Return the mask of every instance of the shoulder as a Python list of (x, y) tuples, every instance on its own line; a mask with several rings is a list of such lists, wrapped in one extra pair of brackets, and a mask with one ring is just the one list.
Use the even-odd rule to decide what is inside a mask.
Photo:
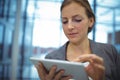
[(94, 52), (92, 53), (96, 53), (96, 54), (106, 58), (108, 59), (108, 58), (113, 61), (115, 62), (116, 60), (119, 56), (119, 55), (116, 48), (114, 48), (116, 47), (111, 44), (103, 43), (98, 42), (90, 41), (92, 51)]
[(94, 48), (95, 49), (103, 50), (112, 52), (111, 51), (113, 52), (114, 50), (116, 53), (116, 49), (115, 46), (114, 46), (111, 44), (103, 43), (97, 42), (90, 40), (90, 44), (92, 49)]
[(66, 48), (68, 43), (67, 41), (64, 45), (53, 51), (49, 53), (47, 53), (49, 54), (45, 56), (45, 58), (54, 59), (65, 59)]

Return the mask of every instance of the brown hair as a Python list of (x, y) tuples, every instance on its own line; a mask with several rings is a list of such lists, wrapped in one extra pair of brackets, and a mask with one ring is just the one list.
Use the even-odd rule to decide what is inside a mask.
[[(62, 13), (62, 9), (66, 6), (74, 2), (84, 7), (86, 11), (86, 16), (87, 14), (88, 18), (93, 18), (95, 22), (95, 16), (88, 1), (89, 0), (64, 0), (62, 3), (60, 10)], [(93, 27), (92, 27), (88, 29), (88, 33), (91, 32), (91, 31)]]

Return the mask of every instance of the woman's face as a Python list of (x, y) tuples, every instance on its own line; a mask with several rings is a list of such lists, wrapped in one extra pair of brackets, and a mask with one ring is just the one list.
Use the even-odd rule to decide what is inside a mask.
[(72, 3), (68, 5), (63, 8), (61, 14), (62, 18), (62, 22), (63, 30), (66, 36), (69, 40), (71, 42), (76, 43), (80, 42), (85, 39), (87, 39), (88, 29), (90, 26), (91, 28), (94, 22), (93, 18), (88, 18), (85, 11), (85, 8), (76, 3)]

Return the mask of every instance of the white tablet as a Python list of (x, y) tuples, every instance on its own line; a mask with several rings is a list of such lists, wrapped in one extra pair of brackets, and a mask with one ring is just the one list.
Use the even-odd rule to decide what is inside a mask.
[(34, 65), (39, 62), (42, 62), (48, 71), (50, 69), (52, 65), (57, 65), (57, 70), (62, 69), (66, 70), (65, 71), (64, 75), (69, 75), (69, 74), (73, 76), (74, 80), (88, 80), (88, 77), (85, 71), (85, 64), (84, 63), (72, 62), (59, 60), (47, 59), (42, 59), (34, 57), (30, 57), (30, 59)]

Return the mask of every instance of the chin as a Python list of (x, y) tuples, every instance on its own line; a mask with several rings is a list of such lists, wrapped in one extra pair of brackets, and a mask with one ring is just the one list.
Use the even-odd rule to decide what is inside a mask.
[(75, 39), (73, 39), (68, 40), (72, 43), (77, 43), (79, 41)]

